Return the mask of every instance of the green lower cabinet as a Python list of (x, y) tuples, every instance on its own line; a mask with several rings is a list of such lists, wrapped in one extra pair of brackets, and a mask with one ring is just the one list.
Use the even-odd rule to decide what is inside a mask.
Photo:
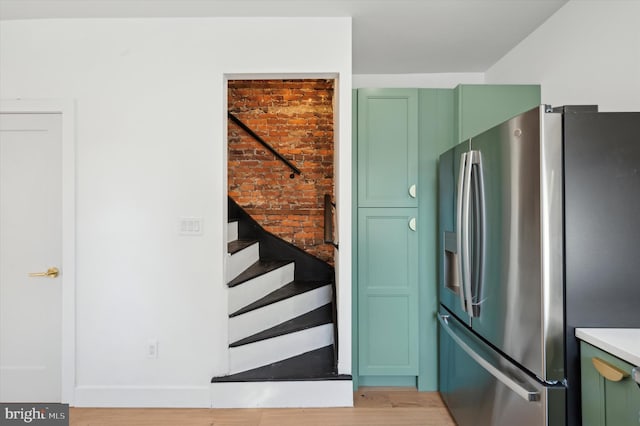
[[(581, 341), (580, 352), (581, 365), (582, 419), (583, 426), (640, 426), (640, 388), (631, 377), (631, 371), (634, 367), (621, 359)], [(614, 375), (619, 374), (623, 378), (615, 377), (611, 380), (604, 377), (594, 364), (594, 359), (596, 359), (595, 363), (600, 365), (606, 376), (608, 368), (613, 367)]]
[(358, 208), (358, 289), (359, 367), (358, 372), (360, 376), (418, 376), (418, 239), (416, 229), (417, 208)]

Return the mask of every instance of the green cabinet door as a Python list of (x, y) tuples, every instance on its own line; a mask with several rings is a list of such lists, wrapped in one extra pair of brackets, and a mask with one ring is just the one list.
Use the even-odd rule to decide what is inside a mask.
[[(580, 347), (581, 376), (582, 422), (583, 426), (638, 426), (640, 422), (640, 388), (632, 379), (630, 375), (633, 366), (607, 353), (582, 341)], [(613, 381), (606, 378), (598, 372), (593, 362), (594, 357), (622, 372), (627, 375), (619, 381)]]
[(416, 208), (359, 208), (358, 213), (358, 282), (359, 376), (418, 375), (418, 240), (415, 221), (417, 213)]
[(455, 140), (461, 142), (482, 132), (514, 116), (540, 105), (541, 101), (540, 85), (459, 85), (454, 90), (454, 115), (457, 124), (455, 130)]
[(359, 89), (358, 94), (358, 116), (357, 120), (358, 132), (358, 206), (363, 207), (418, 207), (415, 193), (418, 177), (418, 89)]

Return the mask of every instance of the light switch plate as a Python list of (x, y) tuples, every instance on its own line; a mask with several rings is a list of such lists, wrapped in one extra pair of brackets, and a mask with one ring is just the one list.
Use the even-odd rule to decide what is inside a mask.
[(196, 236), (203, 234), (203, 217), (181, 217), (179, 223), (179, 231), (180, 235)]

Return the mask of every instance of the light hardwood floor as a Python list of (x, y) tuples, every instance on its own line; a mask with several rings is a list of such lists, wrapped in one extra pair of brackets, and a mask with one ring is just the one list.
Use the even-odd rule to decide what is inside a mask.
[(456, 426), (437, 392), (418, 392), (414, 389), (400, 388), (361, 388), (358, 392), (354, 392), (354, 408), (263, 409), (122, 409), (100, 408), (70, 408), (70, 426), (220, 426), (224, 425), (245, 426), (344, 426), (348, 425), (371, 426)]

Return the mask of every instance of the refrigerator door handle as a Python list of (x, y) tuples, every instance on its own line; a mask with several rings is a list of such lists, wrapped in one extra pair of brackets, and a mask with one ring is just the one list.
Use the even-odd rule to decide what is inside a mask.
[(466, 311), (465, 298), (465, 292), (464, 288), (465, 279), (463, 261), (465, 255), (463, 251), (462, 240), (463, 242), (463, 229), (462, 225), (463, 215), (463, 204), (464, 182), (467, 159), (467, 153), (461, 153), (456, 200), (456, 226), (457, 230), (456, 235), (457, 250), (459, 258), (459, 261), (457, 262), (458, 276), (460, 280), (460, 285), (459, 292), (460, 300), (463, 311)]
[(472, 159), (473, 150), (466, 154), (463, 191), (462, 222), (461, 228), (463, 232), (462, 239), (461, 256), (462, 274), (462, 286), (466, 301), (465, 311), (471, 316), (473, 316), (472, 291), (471, 288), (471, 269), (470, 246), (470, 209), (471, 189), (472, 167), (473, 164)]
[(477, 353), (462, 340), (450, 327), (447, 320), (446, 315), (438, 314), (438, 319), (442, 327), (461, 349), (465, 351), (468, 355), (494, 377), (527, 402), (534, 402), (540, 400), (540, 393), (536, 391), (532, 391), (528, 390), (494, 366)]
[(469, 297), (472, 302), (472, 308), (469, 313), (471, 317), (480, 317), (480, 304), (482, 303), (484, 278), (486, 242), (486, 227), (485, 214), (486, 208), (484, 188), (484, 181), (481, 151), (470, 151), (470, 168), (473, 168), (473, 175), (471, 179), (474, 190), (474, 224), (475, 236), (474, 240), (476, 245), (474, 258), (477, 262), (476, 276), (473, 277), (474, 282), (470, 284)]

